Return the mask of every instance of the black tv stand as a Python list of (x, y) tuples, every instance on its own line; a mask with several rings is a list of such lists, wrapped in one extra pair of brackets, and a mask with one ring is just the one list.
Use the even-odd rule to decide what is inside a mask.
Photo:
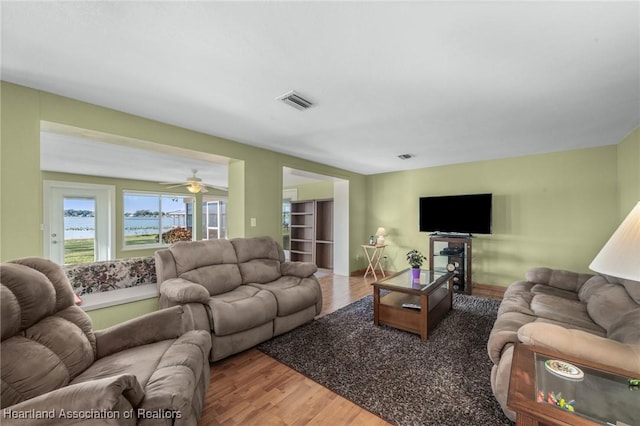
[(440, 271), (445, 272), (448, 264), (453, 265), (455, 274), (452, 280), (453, 290), (459, 293), (472, 294), (471, 262), (472, 254), (472, 238), (470, 234), (453, 234), (430, 234), (429, 269), (433, 271)]
[(472, 234), (466, 233), (444, 233), (436, 232), (429, 235), (435, 237), (450, 238), (472, 238)]

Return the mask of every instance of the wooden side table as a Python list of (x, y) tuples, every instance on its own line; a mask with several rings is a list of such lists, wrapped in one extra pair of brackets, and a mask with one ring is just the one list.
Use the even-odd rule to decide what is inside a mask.
[(376, 267), (382, 275), (382, 277), (386, 277), (385, 273), (381, 265), (381, 260), (383, 257), (384, 250), (388, 246), (385, 244), (381, 245), (361, 245), (364, 251), (368, 264), (367, 268), (364, 275), (364, 278), (366, 278), (370, 271), (376, 281), (378, 279), (376, 273)]
[[(508, 394), (507, 406), (516, 412), (516, 426), (591, 426), (607, 424), (616, 425), (640, 425), (640, 389), (634, 390), (629, 386), (628, 379), (634, 378), (634, 373), (597, 363), (584, 360), (533, 346), (517, 344), (514, 350)], [(550, 372), (544, 363), (552, 360), (567, 362), (581, 370), (585, 376), (581, 379), (566, 379)], [(554, 397), (567, 403), (573, 400), (573, 408), (569, 411), (566, 405), (562, 408), (552, 399)], [(559, 391), (563, 394), (557, 398)]]

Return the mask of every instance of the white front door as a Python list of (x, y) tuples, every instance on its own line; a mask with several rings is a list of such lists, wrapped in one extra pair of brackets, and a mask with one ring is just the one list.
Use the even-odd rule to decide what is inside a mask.
[(115, 193), (115, 187), (107, 185), (97, 185), (66, 182), (44, 181), (44, 252), (46, 257), (61, 265), (81, 263), (113, 259), (115, 255), (114, 221)]

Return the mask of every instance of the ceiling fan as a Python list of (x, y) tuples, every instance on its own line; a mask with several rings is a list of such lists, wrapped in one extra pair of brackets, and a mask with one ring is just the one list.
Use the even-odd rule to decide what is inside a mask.
[(229, 188), (202, 183), (202, 179), (196, 176), (197, 169), (192, 169), (192, 176), (186, 178), (185, 182), (162, 182), (158, 184), (165, 185), (170, 185), (166, 189), (175, 188), (181, 186), (185, 186), (188, 191), (195, 194), (200, 192), (204, 193), (208, 192), (208, 188), (212, 188), (227, 191)]

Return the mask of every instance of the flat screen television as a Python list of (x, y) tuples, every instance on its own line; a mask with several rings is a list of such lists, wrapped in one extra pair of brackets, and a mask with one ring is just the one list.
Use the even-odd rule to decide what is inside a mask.
[(421, 197), (419, 201), (419, 232), (425, 232), (459, 234), (492, 234), (492, 193)]

